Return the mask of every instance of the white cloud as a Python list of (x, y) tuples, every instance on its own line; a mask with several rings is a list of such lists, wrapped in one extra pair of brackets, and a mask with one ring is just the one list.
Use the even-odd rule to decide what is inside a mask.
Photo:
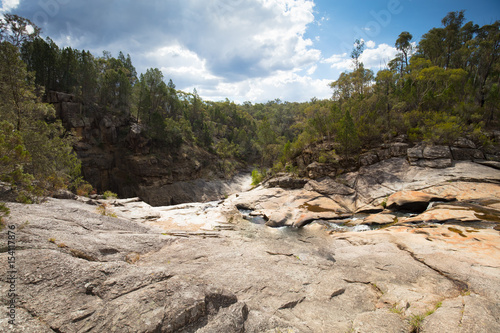
[[(396, 48), (388, 45), (389, 44), (380, 44), (377, 46), (375, 42), (371, 41), (366, 42), (367, 49), (365, 49), (360, 58), (360, 61), (363, 62), (365, 68), (371, 69), (377, 71), (386, 67), (390, 60), (396, 57), (398, 52)], [(346, 53), (342, 54), (335, 54), (321, 62), (331, 64), (331, 68), (342, 70), (352, 70), (353, 63), (351, 57)]]
[[(91, 50), (95, 55), (100, 55), (103, 49), (115, 55), (120, 51), (129, 53), (139, 73), (144, 73), (149, 68), (161, 68), (166, 79), (172, 78), (178, 89), (186, 90), (196, 87), (199, 93), (206, 92), (204, 96), (223, 97), (261, 101), (266, 98), (275, 99), (268, 92), (279, 92), (274, 87), (281, 84), (283, 89), (298, 89), (287, 93), (291, 100), (295, 100), (311, 89), (300, 84), (318, 87), (318, 83), (309, 77), (296, 74), (311, 75), (316, 71), (316, 65), (322, 58), (321, 51), (315, 48), (313, 40), (305, 37), (308, 25), (315, 22), (313, 0), (199, 0), (166, 1), (162, 0), (128, 1), (126, 6), (118, 6), (115, 1), (87, 0), (84, 5), (76, 1), (66, 1), (58, 7), (57, 15), (41, 22), (44, 32), (62, 46), (69, 46), (79, 49)], [(36, 2), (25, 1), (20, 4), (20, 15), (32, 17), (42, 9)]]
[(237, 102), (241, 103), (245, 101), (260, 102), (278, 98), (284, 101), (307, 101), (314, 97), (321, 99), (330, 98), (332, 92), (328, 85), (332, 80), (327, 80), (315, 79), (309, 76), (302, 76), (292, 72), (286, 71), (281, 71), (272, 76), (261, 79), (253, 78), (234, 83), (221, 83), (213, 87), (207, 87), (198, 90), (201, 97), (211, 100), (224, 100), (226, 97)]
[(390, 60), (394, 59), (398, 52), (396, 48), (388, 45), (389, 44), (381, 44), (376, 47), (374, 46), (371, 48), (366, 49), (361, 56), (360, 59), (364, 64), (365, 68), (369, 68), (375, 71), (386, 67)]
[(342, 53), (344, 54), (335, 54), (333, 55), (329, 58), (323, 60), (322, 62), (325, 63), (331, 64), (331, 68), (333, 68), (341, 70), (345, 70), (349, 69), (352, 65), (352, 61), (348, 54), (346, 53)]
[(2, 7), (0, 7), (0, 14), (3, 14), (16, 8), (17, 8), (20, 2), (20, 0), (2, 0)]
[(375, 48), (376, 44), (374, 41), (370, 40), (371, 41), (367, 41), (365, 44), (367, 48), (371, 49)]

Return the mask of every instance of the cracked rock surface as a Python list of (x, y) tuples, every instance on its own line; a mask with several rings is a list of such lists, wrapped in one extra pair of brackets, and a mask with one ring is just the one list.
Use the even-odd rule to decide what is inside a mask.
[[(260, 188), (231, 196), (223, 202), (169, 207), (151, 207), (136, 200), (117, 200), (107, 208), (119, 218), (101, 215), (94, 206), (79, 201), (50, 199), (41, 205), (8, 204), (12, 212), (6, 224), (16, 226), (17, 305), (15, 326), (9, 324), (7, 314), (9, 283), (5, 277), (0, 278), (0, 331), (21, 332), (345, 332), (500, 332), (500, 232), (496, 230), (500, 198), (499, 170), (466, 162), (449, 169), (432, 170), (409, 165), (403, 161), (395, 160), (374, 165), (344, 179), (342, 185), (353, 190), (341, 192), (326, 189), (334, 180), (320, 181), (300, 189)], [(426, 211), (404, 215), (394, 207), (386, 212), (388, 225), (363, 232), (337, 232), (330, 225), (366, 206), (383, 210), (378, 201), (403, 191), (421, 191), (412, 194), (422, 202), (422, 198), (432, 198)], [(271, 216), (273, 212), (279, 212), (290, 226), (309, 218), (300, 228), (287, 227), (273, 228), (250, 221), (255, 216)], [(387, 171), (402, 170), (413, 175), (411, 180), (396, 171), (386, 179), (372, 177), (381, 173), (385, 166)], [(7, 254), (5, 246), (0, 254), (0, 270), (7, 271)], [(435, 198), (453, 198), (453, 202), (433, 202)], [(2, 246), (8, 241), (5, 229), (1, 234)], [(251, 211), (245, 219), (237, 207)], [(354, 222), (369, 218), (375, 213), (366, 213)], [(368, 183), (375, 184), (369, 193)]]

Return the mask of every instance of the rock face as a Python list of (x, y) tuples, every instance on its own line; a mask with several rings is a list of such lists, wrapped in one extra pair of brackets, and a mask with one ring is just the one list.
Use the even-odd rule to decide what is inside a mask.
[(95, 110), (85, 110), (73, 95), (51, 91), (47, 97), (47, 101), (55, 106), (58, 116), (68, 130), (73, 130), (79, 139), (74, 148), (82, 163), (82, 171), (84, 178), (100, 192), (108, 190), (118, 193), (120, 197), (139, 197), (154, 205), (164, 205), (220, 199), (236, 190), (243, 190), (242, 186), (231, 189), (233, 182), (226, 179), (218, 160), (214, 155), (195, 147), (183, 146), (180, 150), (166, 152), (155, 149), (143, 133), (142, 127), (127, 113), (111, 115)]
[(431, 202), (441, 201), (446, 202), (451, 200), (454, 198), (446, 198), (440, 197), (422, 192), (416, 191), (402, 191), (394, 194), (389, 197), (386, 206), (388, 209), (393, 210), (405, 212), (417, 213), (421, 213), (425, 211)]
[[(500, 223), (500, 170), (468, 161), (458, 161), (450, 168), (436, 169), (413, 166), (403, 157), (385, 160), (339, 177), (318, 179), (296, 189), (260, 186), (250, 191), (235, 194), (222, 201), (162, 207), (154, 207), (135, 199), (108, 200), (79, 198), (75, 200), (51, 199), (40, 205), (7, 204), (12, 214), (5, 220), (9, 230), (15, 229), (16, 247), (16, 325), (11, 325), (7, 315), (11, 282), (5, 274), (0, 280), (0, 331), (17, 332), (377, 332), (500, 332), (500, 232), (496, 229)], [(0, 271), (8, 272), (8, 232), (1, 231)], [(406, 214), (401, 211), (411, 203), (427, 205), (425, 212)], [(276, 229), (250, 221), (257, 216), (265, 217)], [(369, 211), (382, 211), (384, 200), (392, 210), (375, 215)], [(365, 221), (378, 229), (360, 228)], [(454, 202), (439, 202), (454, 197)], [(362, 233), (345, 230), (368, 230)]]

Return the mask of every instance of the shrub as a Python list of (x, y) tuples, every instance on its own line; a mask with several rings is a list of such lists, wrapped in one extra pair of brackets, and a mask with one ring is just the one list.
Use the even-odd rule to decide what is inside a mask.
[(105, 191), (103, 194), (104, 199), (117, 199), (118, 197), (119, 196), (115, 193), (110, 191)]
[(257, 185), (262, 181), (264, 177), (262, 173), (259, 170), (255, 169), (252, 172), (251, 176), (252, 178), (252, 185)]
[(0, 202), (0, 229), (1, 231), (4, 227), (4, 222), (3, 218), (9, 215), (10, 213), (10, 211), (8, 207), (6, 207), (5, 203)]

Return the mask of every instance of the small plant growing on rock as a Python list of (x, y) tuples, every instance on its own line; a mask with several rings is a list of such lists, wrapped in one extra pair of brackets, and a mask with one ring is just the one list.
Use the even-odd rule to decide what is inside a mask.
[(412, 315), (409, 320), (411, 328), (411, 332), (413, 333), (417, 333), (421, 332), (423, 320), (424, 320), (426, 316), (424, 315)]
[(103, 194), (104, 199), (117, 199), (118, 197), (119, 196), (115, 193), (110, 191), (105, 191)]
[(105, 203), (103, 203), (97, 207), (97, 212), (102, 215), (105, 216), (107, 216), (117, 218), (117, 215), (109, 210), (109, 205)]
[(54, 238), (49, 238), (49, 240), (48, 241), (55, 244), (56, 243), (56, 239)]

